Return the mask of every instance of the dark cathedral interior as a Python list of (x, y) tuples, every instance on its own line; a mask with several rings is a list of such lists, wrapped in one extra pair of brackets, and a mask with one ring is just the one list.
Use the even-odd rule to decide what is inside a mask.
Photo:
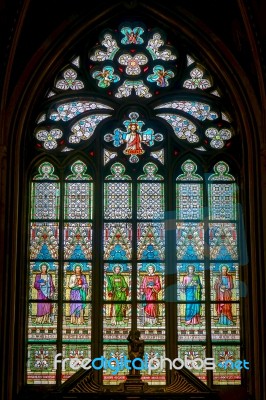
[[(0, 78), (1, 86), (0, 151), (0, 223), (1, 373), (0, 398), (4, 400), (122, 399), (129, 400), (163, 399), (266, 400), (266, 272), (266, 2), (262, 0), (204, 0), (124, 1), (0, 0)], [(129, 370), (115, 369), (113, 364), (86, 369), (85, 358), (91, 360), (101, 357), (124, 357), (136, 367)], [(217, 369), (199, 368), (195, 358), (215, 360)], [(151, 357), (168, 357), (168, 365), (150, 364)], [(181, 364), (185, 356), (191, 361), (183, 369)], [(144, 361), (149, 365), (149, 370), (139, 371)]]

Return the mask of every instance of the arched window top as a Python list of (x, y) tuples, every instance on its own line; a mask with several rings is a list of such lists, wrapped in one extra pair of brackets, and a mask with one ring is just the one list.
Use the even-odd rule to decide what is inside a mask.
[[(73, 56), (69, 63), (55, 76), (54, 85), (48, 90), (43, 109), (38, 116), (34, 133), (37, 149), (51, 152), (64, 153), (85, 147), (97, 135), (102, 134), (106, 141), (113, 141), (114, 147), (118, 147), (119, 135), (125, 136), (129, 129), (130, 124), (135, 122), (141, 132), (141, 139), (149, 146), (153, 146), (154, 142), (163, 140), (168, 134), (173, 135), (182, 146), (192, 148), (201, 154), (218, 151), (229, 147), (235, 134), (230, 114), (224, 105), (223, 96), (212, 75), (201, 60), (189, 54), (189, 50), (184, 50), (182, 43), (175, 39), (175, 43), (170, 43), (165, 33), (159, 28), (147, 27), (141, 22), (122, 23), (117, 29), (103, 31), (99, 37), (99, 42), (92, 48), (87, 47), (81, 54)], [(118, 127), (112, 133), (108, 132), (109, 121), (118, 118), (123, 121), (126, 131)], [(147, 118), (155, 120), (160, 132), (148, 126), (143, 128)], [(140, 148), (138, 154), (130, 154), (129, 161), (134, 163), (139, 161), (140, 152), (146, 149)], [(152, 152), (151, 156), (163, 163), (165, 158), (162, 153)], [(125, 112), (125, 100), (130, 100), (130, 108)], [(105, 163), (112, 155), (106, 153)], [(142, 138), (149, 135), (149, 140)], [(139, 113), (142, 106), (143, 114)]]
[(86, 174), (87, 167), (82, 161), (78, 160), (79, 161), (74, 162), (72, 166), (71, 165), (71, 170), (72, 174), (67, 176), (66, 179), (67, 180), (92, 180), (92, 178), (90, 175)]

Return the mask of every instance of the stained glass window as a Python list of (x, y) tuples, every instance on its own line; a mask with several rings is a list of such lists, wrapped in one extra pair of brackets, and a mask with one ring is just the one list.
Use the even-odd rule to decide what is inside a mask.
[[(34, 136), (36, 153), (48, 158), (37, 163), (31, 181), (29, 260), (28, 347), (27, 382), (31, 384), (60, 384), (66, 381), (80, 368), (83, 360), (92, 356), (120, 359), (128, 355), (128, 332), (138, 330), (145, 342), (145, 358), (187, 358), (191, 372), (208, 385), (241, 384), (241, 376), (234, 363), (241, 357), (240, 306), (240, 243), (237, 173), (233, 172), (234, 121), (224, 102), (222, 89), (216, 85), (216, 79), (197, 56), (185, 51), (176, 38), (174, 47), (164, 32), (139, 23), (123, 23), (117, 28), (105, 30), (94, 47), (90, 49), (85, 42), (83, 53), (74, 55), (55, 77), (36, 121)], [(127, 368), (114, 372), (113, 364), (103, 366), (103, 371), (94, 371), (99, 382), (116, 388), (126, 380)], [(142, 380), (150, 385), (164, 386), (174, 377), (166, 364), (150, 372), (142, 370)], [(217, 369), (209, 371), (199, 365), (199, 358), (215, 357)], [(68, 362), (54, 366), (53, 359), (59, 352), (63, 358), (77, 359), (77, 370), (73, 369)]]

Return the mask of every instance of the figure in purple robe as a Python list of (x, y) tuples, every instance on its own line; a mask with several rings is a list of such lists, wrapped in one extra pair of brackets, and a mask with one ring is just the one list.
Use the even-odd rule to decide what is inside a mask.
[[(48, 264), (44, 263), (40, 267), (40, 273), (35, 276), (34, 288), (37, 290), (37, 300), (50, 300), (53, 296), (55, 289), (52, 277), (48, 272)], [(37, 302), (37, 308), (36, 323), (39, 324), (49, 323), (53, 322), (52, 316), (53, 306), (52, 302)]]
[(81, 266), (77, 264), (74, 268), (74, 274), (70, 276), (69, 285), (70, 290), (71, 288), (70, 295), (70, 299), (71, 301), (70, 308), (71, 324), (85, 324), (84, 317), (84, 310), (86, 306), (85, 302), (88, 292), (88, 285), (85, 274), (82, 274), (82, 270)]

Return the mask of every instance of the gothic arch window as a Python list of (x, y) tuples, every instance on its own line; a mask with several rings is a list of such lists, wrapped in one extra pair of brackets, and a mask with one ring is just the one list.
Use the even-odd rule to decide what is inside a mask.
[[(216, 83), (215, 78), (196, 54), (191, 54), (180, 42), (172, 42), (161, 29), (146, 26), (141, 22), (128, 22), (100, 34), (98, 43), (92, 49), (86, 46), (80, 54), (75, 54), (56, 76), (45, 97), (32, 134), (37, 160), (32, 168), (29, 224), (28, 309), (27, 342), (28, 355), (27, 384), (60, 384), (68, 380), (77, 370), (70, 367), (69, 363), (54, 365), (54, 354), (62, 353), (62, 358), (91, 358), (100, 356), (121, 358), (127, 354), (127, 334), (132, 329), (138, 329), (145, 342), (146, 357), (188, 358), (190, 371), (208, 385), (241, 385), (241, 373), (232, 363), (241, 358), (239, 280), (240, 252), (237, 161), (231, 156), (236, 135), (232, 117), (224, 102), (223, 91)], [(149, 373), (143, 372), (145, 382), (152, 385), (164, 385), (172, 382), (173, 372), (162, 366)], [(124, 381), (127, 371), (124, 367), (115, 374), (110, 365), (98, 372), (98, 382), (114, 386)], [(215, 372), (201, 368), (192, 361), (199, 358), (214, 357), (216, 365)]]

